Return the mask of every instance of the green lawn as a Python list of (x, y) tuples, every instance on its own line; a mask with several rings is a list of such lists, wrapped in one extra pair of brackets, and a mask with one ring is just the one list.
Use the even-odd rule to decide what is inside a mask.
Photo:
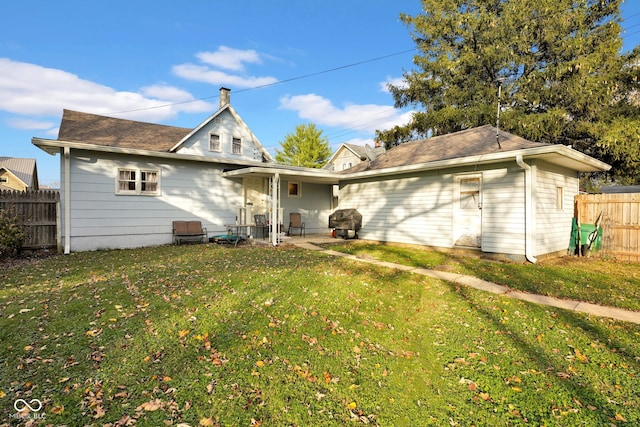
[[(428, 278), (293, 248), (224, 248), (211, 244), (72, 254), (2, 269), (0, 273), (0, 425), (139, 425), (301, 426), (336, 425), (560, 425), (637, 425), (640, 421), (640, 327), (633, 325), (521, 302)], [(13, 403), (18, 402), (40, 400), (43, 409), (36, 413), (17, 413)], [(557, 266), (563, 283), (573, 267)], [(461, 268), (476, 268), (456, 259)], [(413, 256), (401, 255), (410, 263)]]
[(451, 252), (442, 252), (416, 246), (388, 244), (355, 241), (343, 242), (324, 246), (333, 250), (401, 264), (430, 269), (444, 269), (448, 271), (474, 276), (522, 291), (561, 298), (572, 299), (626, 309), (640, 311), (640, 263), (621, 262), (595, 257), (559, 257), (540, 261), (536, 264), (508, 262), (498, 262), (467, 254), (461, 255)]

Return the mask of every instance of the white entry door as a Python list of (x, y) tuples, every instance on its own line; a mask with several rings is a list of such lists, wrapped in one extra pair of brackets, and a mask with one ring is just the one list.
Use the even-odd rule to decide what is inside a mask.
[[(267, 202), (268, 196), (267, 183), (265, 179), (261, 177), (247, 177), (243, 179), (243, 183), (245, 195), (245, 204), (252, 204), (252, 212), (255, 214), (265, 214), (267, 210)], [(248, 218), (252, 221), (254, 218)]]
[(475, 247), (481, 247), (482, 241), (482, 183), (480, 174), (465, 174), (455, 176), (454, 181), (454, 212), (453, 237), (454, 245), (458, 246)]

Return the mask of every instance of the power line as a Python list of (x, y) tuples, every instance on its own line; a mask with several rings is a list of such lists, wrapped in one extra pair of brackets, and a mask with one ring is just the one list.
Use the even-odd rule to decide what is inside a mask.
[[(275, 82), (235, 91), (236, 94), (274, 86), (295, 81), (333, 72), (361, 65), (381, 60), (415, 51), (415, 48), (412, 48), (394, 53), (369, 59), (321, 71), (281, 80)], [(219, 97), (219, 95), (211, 95), (213, 96), (204, 97), (178, 102), (171, 103), (155, 106), (109, 113), (112, 114), (120, 114), (143, 111), (168, 107), (206, 100)]]

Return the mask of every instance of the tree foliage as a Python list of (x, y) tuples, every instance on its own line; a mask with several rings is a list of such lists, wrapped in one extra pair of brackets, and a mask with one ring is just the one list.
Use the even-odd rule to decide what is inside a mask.
[(389, 146), (416, 138), (443, 134), (481, 125), (496, 123), (498, 85), (501, 85), (501, 128), (535, 141), (566, 144), (613, 165), (614, 178), (637, 182), (640, 177), (640, 103), (638, 97), (640, 48), (621, 54), (620, 0), (422, 0), (423, 12), (417, 16), (401, 15), (401, 19), (410, 29), (418, 51), (414, 59), (415, 69), (404, 73), (404, 85), (389, 87), (397, 107), (414, 106), (417, 110), (408, 126), (377, 132), (377, 137)]
[(18, 216), (9, 210), (4, 209), (0, 209), (0, 259), (12, 256), (19, 251), (25, 238), (24, 230), (19, 220)]
[(325, 165), (332, 153), (327, 139), (322, 135), (322, 131), (318, 129), (314, 124), (302, 124), (295, 127), (295, 132), (287, 134), (281, 143), (282, 151), (276, 149), (276, 161), (281, 164), (316, 168), (320, 168)]

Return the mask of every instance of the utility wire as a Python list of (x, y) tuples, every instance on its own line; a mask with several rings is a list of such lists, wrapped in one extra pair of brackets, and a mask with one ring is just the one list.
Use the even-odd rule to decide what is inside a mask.
[[(394, 53), (369, 59), (329, 69), (286, 79), (245, 89), (235, 91), (236, 94), (274, 86), (319, 75), (333, 72), (373, 62), (415, 51), (415, 48), (412, 48)], [(168, 107), (206, 100), (219, 97), (219, 95), (213, 95), (211, 96), (198, 98), (189, 100), (142, 108), (109, 113), (112, 114), (120, 114), (143, 111)]]

